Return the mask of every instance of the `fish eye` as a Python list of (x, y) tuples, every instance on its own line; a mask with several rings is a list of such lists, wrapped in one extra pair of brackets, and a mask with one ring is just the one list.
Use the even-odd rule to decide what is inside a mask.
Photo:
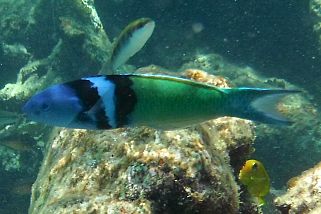
[(45, 103), (42, 103), (41, 108), (43, 111), (47, 111), (49, 108), (49, 104)]
[(258, 164), (257, 163), (253, 163), (252, 168), (253, 170), (257, 170), (258, 166)]

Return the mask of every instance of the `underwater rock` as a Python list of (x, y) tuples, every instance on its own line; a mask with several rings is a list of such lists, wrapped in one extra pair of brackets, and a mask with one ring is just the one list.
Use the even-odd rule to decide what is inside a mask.
[[(101, 22), (94, 5), (94, 1), (90, 0), (59, 0), (53, 1), (39, 0), (35, 6), (31, 14), (31, 20), (26, 34), (29, 36), (28, 44), (30, 45), (31, 52), (38, 58), (42, 58), (47, 56), (55, 45), (60, 39), (64, 40), (66, 47), (69, 52), (65, 56), (64, 62), (69, 58), (73, 63), (78, 62), (87, 67), (92, 69), (96, 68), (97, 71), (92, 71), (98, 73), (99, 65), (108, 59), (108, 52), (111, 51), (110, 42), (104, 30)], [(47, 40), (38, 39), (43, 37), (46, 36)], [(81, 67), (78, 65), (74, 64), (75, 67)], [(90, 66), (86, 64), (90, 62)]]
[(29, 61), (32, 58), (23, 42), (24, 32), (28, 24), (28, 22), (26, 18), (32, 6), (33, 0), (30, 1), (20, 0), (13, 1), (9, 0), (1, 0), (0, 3), (0, 60), (1, 64), (0, 68), (1, 74), (1, 78), (0, 87), (2, 88), (6, 83), (15, 81), (16, 75), (21, 67)]
[(119, 129), (107, 131), (92, 131), (63, 129), (54, 140), (50, 143), (37, 179), (32, 189), (32, 198), (29, 213), (90, 213), (94, 212), (109, 213), (218, 213), (231, 214), (248, 207), (247, 213), (259, 213), (257, 206), (250, 206), (248, 202), (239, 197), (239, 187), (235, 179), (234, 170), (238, 170), (251, 151), (251, 146), (255, 138), (251, 122), (241, 119), (224, 117), (189, 128), (171, 131), (161, 131), (143, 127), (127, 129)]
[(307, 214), (314, 214), (321, 213), (321, 162), (312, 168), (304, 172), (300, 175), (289, 180), (288, 185), (288, 189), (286, 193), (282, 195), (275, 199), (275, 203), (277, 207), (281, 212), (283, 214), (290, 214), (294, 213)]

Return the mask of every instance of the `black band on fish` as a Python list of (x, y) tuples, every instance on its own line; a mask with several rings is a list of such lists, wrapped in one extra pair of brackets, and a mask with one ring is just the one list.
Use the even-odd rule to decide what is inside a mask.
[(100, 129), (108, 129), (112, 128), (109, 123), (109, 121), (107, 117), (106, 116), (105, 107), (102, 102), (98, 92), (98, 90), (90, 80), (83, 79), (75, 81), (74, 81), (67, 83), (64, 85), (72, 89), (81, 101), (83, 106), (83, 112), (82, 112), (76, 116), (75, 121), (84, 122), (90, 124), (96, 124), (97, 128)]
[(100, 97), (96, 88), (93, 88), (93, 84), (91, 81), (82, 79), (81, 80), (71, 81), (73, 82), (64, 83), (64, 85), (72, 89), (73, 89), (74, 92), (82, 102), (83, 104), (84, 110), (87, 111), (91, 109), (98, 101), (100, 98)]
[(117, 123), (117, 127), (122, 127), (129, 124), (129, 120), (128, 115), (129, 117), (130, 113), (134, 111), (135, 106), (137, 102), (137, 97), (134, 91), (131, 86), (133, 85), (133, 83), (129, 76), (109, 75), (111, 76), (106, 77), (106, 79), (114, 83), (115, 87), (115, 101), (116, 99), (115, 106), (116, 110), (115, 111), (115, 115)]

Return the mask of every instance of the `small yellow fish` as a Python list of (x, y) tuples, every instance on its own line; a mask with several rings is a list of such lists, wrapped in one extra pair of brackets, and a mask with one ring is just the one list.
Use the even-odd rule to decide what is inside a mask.
[(256, 160), (247, 160), (246, 162), (240, 171), (239, 175), (239, 179), (241, 183), (247, 187), (248, 191), (252, 196), (257, 198), (258, 200), (259, 206), (261, 206), (265, 204), (264, 198), (263, 197), (269, 193), (270, 187), (270, 179), (262, 163)]

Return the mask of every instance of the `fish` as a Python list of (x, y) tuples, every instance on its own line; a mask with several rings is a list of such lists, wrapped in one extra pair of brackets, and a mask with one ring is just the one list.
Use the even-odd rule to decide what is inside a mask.
[(114, 71), (140, 50), (141, 50), (151, 36), (153, 32), (155, 27), (155, 23), (152, 19), (148, 18), (141, 18), (132, 22), (128, 25), (123, 30), (118, 37), (113, 47), (112, 53), (110, 59), (110, 65), (112, 70)]
[(36, 140), (28, 135), (17, 135), (19, 136), (13, 135), (12, 136), (4, 137), (5, 138), (0, 138), (0, 144), (16, 151), (23, 152), (30, 151), (34, 149), (36, 145)]
[(269, 193), (270, 189), (270, 179), (268, 174), (264, 166), (260, 161), (251, 159), (253, 160), (247, 160), (242, 168), (239, 173), (239, 179), (241, 183), (247, 187), (247, 189), (251, 196), (257, 198), (259, 206), (261, 206), (265, 204), (264, 196), (265, 196)]
[(288, 125), (293, 123), (274, 110), (281, 97), (287, 95), (300, 92), (296, 90), (251, 88), (220, 88), (191, 80), (172, 76), (152, 74), (136, 74), (102, 75), (91, 76), (60, 84), (54, 85), (34, 95), (26, 102), (22, 108), (23, 115), (33, 121), (60, 127), (83, 129), (112, 129), (124, 127), (130, 127), (145, 126), (157, 129), (167, 130), (183, 128), (209, 120), (224, 116), (232, 116), (272, 124)]

